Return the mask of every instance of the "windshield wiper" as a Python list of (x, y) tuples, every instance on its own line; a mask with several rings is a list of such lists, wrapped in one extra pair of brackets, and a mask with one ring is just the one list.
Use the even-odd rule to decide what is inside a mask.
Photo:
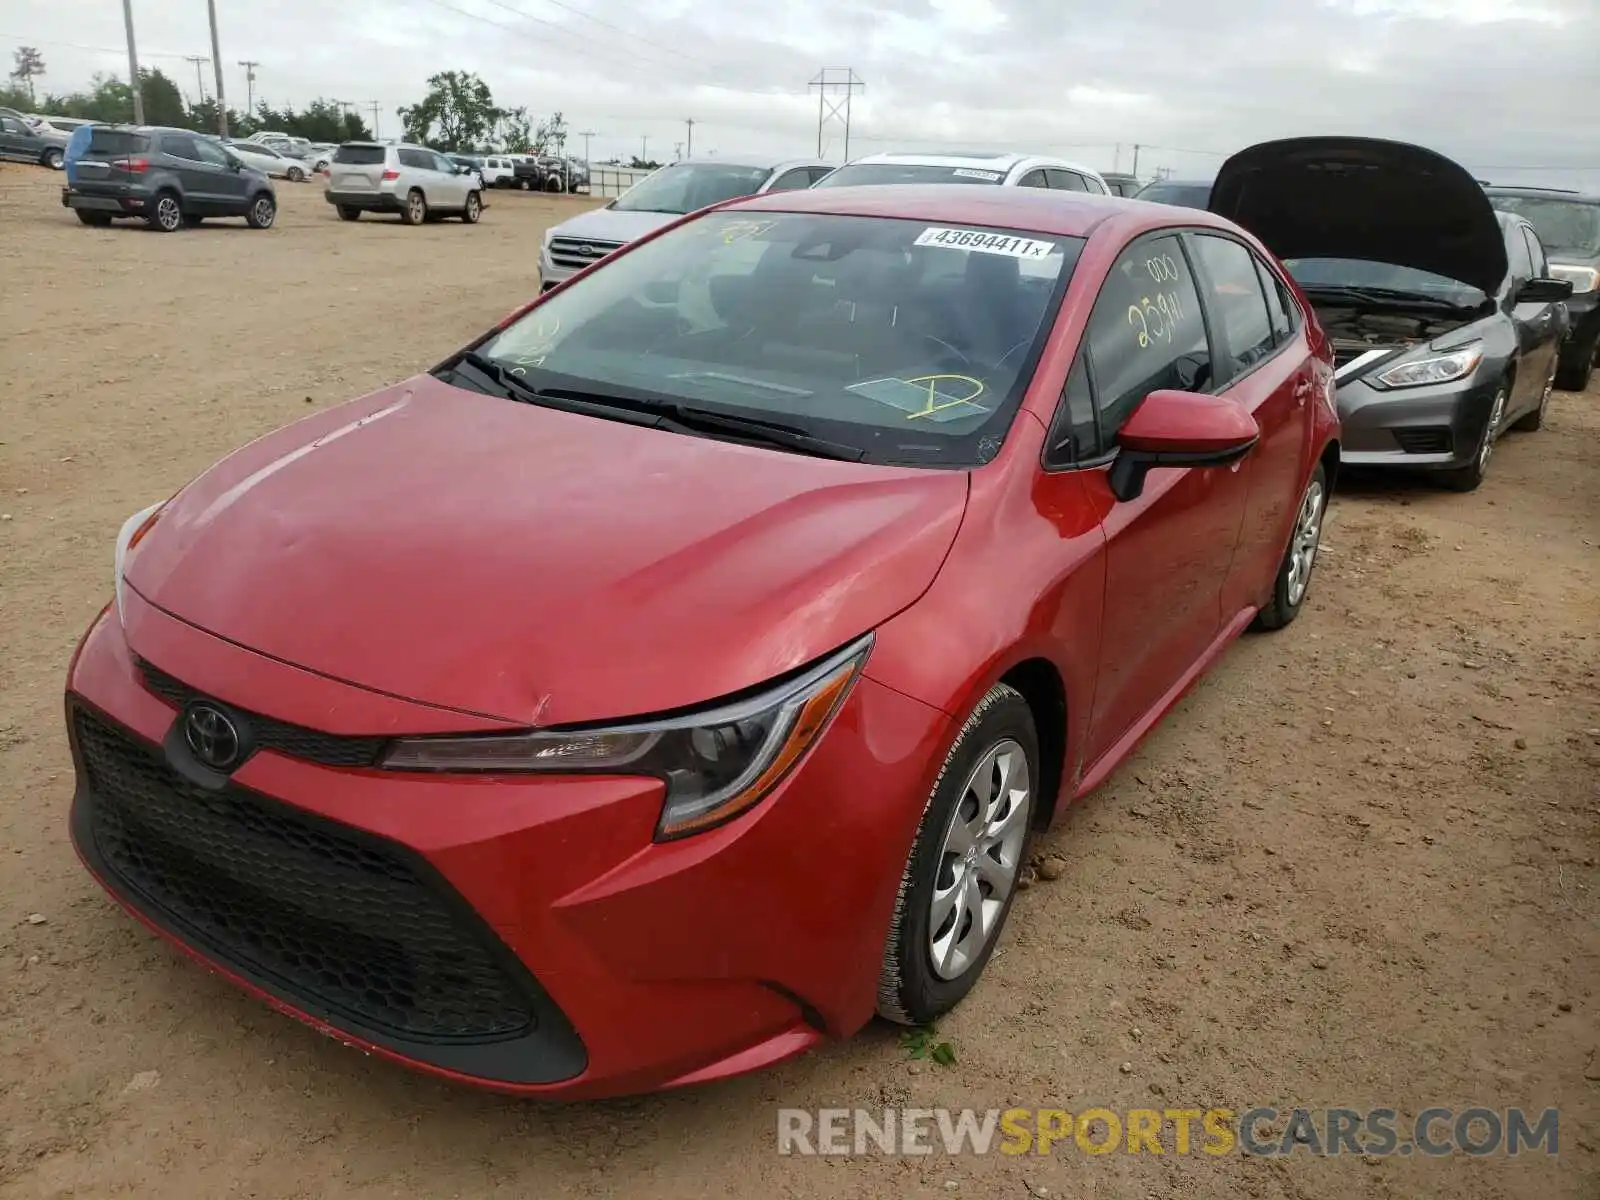
[(537, 386), (498, 361), (471, 350), (463, 350), (448, 360), (441, 370), (453, 373), (463, 364), (471, 367), (478, 376), (498, 386), (501, 396), (526, 403), (541, 404), (565, 411), (620, 420), (681, 433), (722, 433), (746, 441), (814, 456), (845, 461), (861, 461), (865, 455), (864, 449), (818, 437), (797, 426), (736, 414), (716, 412), (625, 391), (604, 391), (558, 386)]
[(1477, 308), (1479, 304), (1464, 304), (1434, 296), (1411, 291), (1378, 287), (1302, 284), (1302, 289), (1310, 296), (1381, 305), (1401, 304), (1438, 311), (1468, 311)]

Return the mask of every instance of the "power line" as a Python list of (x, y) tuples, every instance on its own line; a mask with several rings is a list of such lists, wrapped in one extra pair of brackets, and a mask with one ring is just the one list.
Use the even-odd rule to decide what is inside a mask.
[(204, 56), (190, 55), (184, 58), (195, 67), (200, 102), (204, 102), (206, 98), (204, 90), (202, 67), (212, 60)]
[[(126, 48), (88, 45), (72, 42), (25, 37), (9, 34), (0, 34), (0, 40), (32, 45), (75, 49), (90, 52), (108, 54), (123, 54)], [(166, 52), (145, 50), (143, 54), (144, 58), (157, 58), (182, 59), (188, 57), (178, 52)], [(131, 22), (130, 5), (125, 4), (125, 17)]]

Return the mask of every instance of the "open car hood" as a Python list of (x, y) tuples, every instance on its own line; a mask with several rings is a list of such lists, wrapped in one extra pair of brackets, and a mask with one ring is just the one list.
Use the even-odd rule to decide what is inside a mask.
[(1460, 281), (1494, 296), (1509, 269), (1502, 234), (1488, 197), (1470, 173), (1450, 159), (1420, 146), (1380, 139), (1324, 136), (1263, 142), (1236, 153), (1222, 165), (1211, 191), (1209, 210), (1250, 230), (1280, 259), (1319, 257), (1374, 261), (1426, 271)]

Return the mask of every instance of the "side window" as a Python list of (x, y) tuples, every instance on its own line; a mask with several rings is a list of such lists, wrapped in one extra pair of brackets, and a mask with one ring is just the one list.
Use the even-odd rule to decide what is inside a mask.
[(777, 178), (770, 186), (768, 190), (774, 192), (778, 191), (804, 189), (810, 187), (812, 180), (809, 170), (805, 168), (798, 168), (786, 172)]
[(1533, 276), (1533, 261), (1528, 249), (1527, 243), (1521, 234), (1520, 227), (1514, 227), (1507, 238), (1507, 250), (1509, 262), (1509, 279), (1516, 281), (1525, 281)]
[(204, 161), (198, 146), (198, 139), (188, 136), (168, 134), (161, 139), (161, 148), (167, 154), (190, 161)]
[(195, 139), (195, 143), (199, 160), (215, 166), (226, 167), (231, 166), (233, 161), (225, 151), (214, 143), (201, 139)]
[(1019, 181), (1017, 186), (1040, 188), (1048, 188), (1045, 170), (1037, 169), (1026, 173)]
[(1097, 457), (1103, 450), (1093, 392), (1089, 380), (1085, 356), (1080, 354), (1068, 376), (1060, 403), (1049, 434), (1047, 455), (1051, 465), (1086, 461)]
[(1222, 237), (1199, 234), (1192, 238), (1205, 277), (1207, 304), (1220, 322), (1220, 330), (1231, 357), (1230, 369), (1216, 372), (1220, 380), (1242, 373), (1273, 353), (1275, 343), (1268, 308), (1253, 254), (1242, 244)]
[(1196, 287), (1178, 237), (1168, 234), (1139, 239), (1122, 252), (1104, 283), (1089, 322), (1086, 337), (1092, 362), (1101, 435), (1107, 444), (1134, 409), (1152, 391), (1165, 388), (1205, 392), (1213, 387), (1210, 351)]
[(15, 135), (30, 135), (31, 131), (21, 122), (14, 118), (0, 117), (0, 130)]
[(1087, 190), (1083, 177), (1074, 172), (1063, 169), (1047, 169), (1046, 174), (1050, 188), (1058, 190), (1065, 190), (1083, 192)]
[(1522, 231), (1529, 251), (1534, 277), (1542, 278), (1548, 276), (1548, 264), (1544, 250), (1535, 233), (1530, 227), (1524, 226)]
[(400, 164), (409, 168), (433, 170), (433, 156), (427, 152), (409, 148), (400, 148), (397, 153)]
[(1297, 326), (1293, 301), (1283, 284), (1270, 269), (1257, 258), (1256, 267), (1261, 280), (1266, 301), (1275, 344), (1281, 345), (1291, 338)]
[(817, 182), (829, 175), (835, 168), (831, 166), (814, 166), (807, 169), (812, 183)]
[(464, 164), (459, 164), (444, 156), (436, 154), (430, 154), (433, 169), (442, 173), (452, 175), (456, 174)]
[(1089, 176), (1082, 176), (1085, 189), (1089, 193), (1102, 195), (1111, 194), (1107, 186)]

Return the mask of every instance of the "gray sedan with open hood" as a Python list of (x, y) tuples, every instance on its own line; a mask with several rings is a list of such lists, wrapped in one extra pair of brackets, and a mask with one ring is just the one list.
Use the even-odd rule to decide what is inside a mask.
[(1310, 137), (1257, 144), (1227, 159), (1213, 185), (1208, 208), (1250, 229), (1282, 260), (1316, 311), (1334, 344), (1344, 464), (1429, 471), (1444, 485), (1470, 491), (1482, 481), (1497, 437), (1507, 429), (1538, 430), (1551, 389), (1572, 284), (1550, 277), (1537, 236), (1523, 218), (1494, 211), (1481, 186), (1458, 163), (1424, 147), (1366, 137)]

